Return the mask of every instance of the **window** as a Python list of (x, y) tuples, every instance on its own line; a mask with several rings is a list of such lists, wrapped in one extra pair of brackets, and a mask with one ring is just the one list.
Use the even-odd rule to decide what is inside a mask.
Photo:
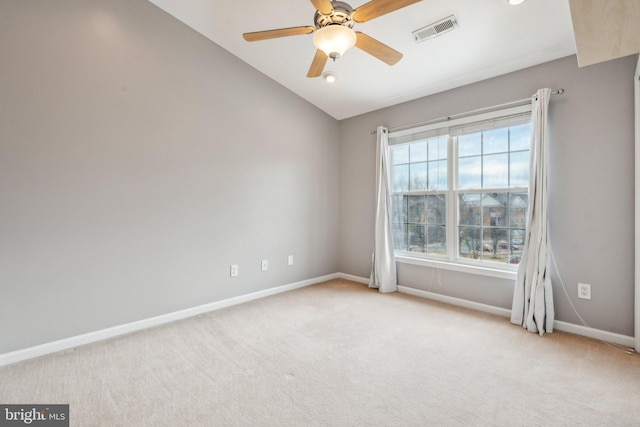
[(394, 247), (398, 250), (421, 252), (438, 256), (446, 254), (446, 207), (447, 195), (442, 193), (448, 189), (448, 170), (447, 138), (441, 137), (393, 147), (391, 154), (393, 169), (393, 207)]
[(521, 258), (528, 204), (530, 125), (530, 106), (524, 106), (487, 115), (397, 132), (390, 133), (390, 157), (392, 168), (392, 219), (395, 254), (454, 263), (498, 267), (518, 264)]

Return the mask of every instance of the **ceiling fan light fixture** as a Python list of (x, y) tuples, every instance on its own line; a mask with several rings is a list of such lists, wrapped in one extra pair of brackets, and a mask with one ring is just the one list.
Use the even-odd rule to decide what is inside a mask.
[(355, 45), (357, 36), (351, 28), (337, 24), (332, 25), (328, 25), (315, 31), (313, 39), (313, 42), (316, 47), (321, 50), (329, 57), (333, 59), (334, 61)]
[(524, 2), (526, 0), (507, 0), (507, 2), (511, 5), (518, 5)]
[(337, 80), (337, 76), (334, 72), (328, 71), (324, 73), (323, 74), (322, 76), (327, 83), (333, 83)]

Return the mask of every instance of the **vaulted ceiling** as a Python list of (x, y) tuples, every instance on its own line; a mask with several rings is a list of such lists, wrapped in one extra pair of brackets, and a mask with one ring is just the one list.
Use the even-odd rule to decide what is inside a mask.
[[(396, 65), (390, 66), (361, 50), (352, 48), (336, 61), (328, 60), (325, 69), (337, 73), (338, 80), (331, 85), (321, 78), (306, 78), (307, 72), (316, 52), (311, 34), (251, 42), (244, 41), (242, 34), (247, 32), (308, 25), (313, 27), (315, 8), (308, 0), (237, 0), (231, 1), (209, 0), (148, 0), (263, 73), (299, 95), (337, 119), (342, 119), (543, 63), (576, 53), (569, 3), (565, 0), (529, 0), (517, 6), (510, 5), (507, 0), (424, 0), (364, 23), (356, 24), (354, 29), (363, 32), (402, 53), (403, 57)], [(459, 26), (452, 31), (419, 43), (414, 41), (412, 32), (451, 15), (455, 16)], [(350, 0), (349, 4), (354, 8), (361, 6), (366, 0)]]

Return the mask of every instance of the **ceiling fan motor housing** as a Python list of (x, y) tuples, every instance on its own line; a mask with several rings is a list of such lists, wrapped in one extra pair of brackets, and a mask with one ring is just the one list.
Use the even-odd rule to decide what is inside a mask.
[(333, 9), (331, 13), (327, 15), (325, 15), (316, 10), (314, 18), (315, 25), (318, 30), (329, 25), (342, 25), (352, 29), (354, 22), (351, 17), (354, 10), (349, 4), (339, 1), (333, 1), (332, 3)]

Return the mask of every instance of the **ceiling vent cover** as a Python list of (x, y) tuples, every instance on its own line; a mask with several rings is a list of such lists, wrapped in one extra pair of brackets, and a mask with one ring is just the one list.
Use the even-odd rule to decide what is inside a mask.
[(459, 26), (455, 17), (452, 15), (448, 17), (424, 27), (417, 30), (412, 33), (413, 37), (416, 42), (421, 42), (426, 40), (440, 35), (453, 30)]

